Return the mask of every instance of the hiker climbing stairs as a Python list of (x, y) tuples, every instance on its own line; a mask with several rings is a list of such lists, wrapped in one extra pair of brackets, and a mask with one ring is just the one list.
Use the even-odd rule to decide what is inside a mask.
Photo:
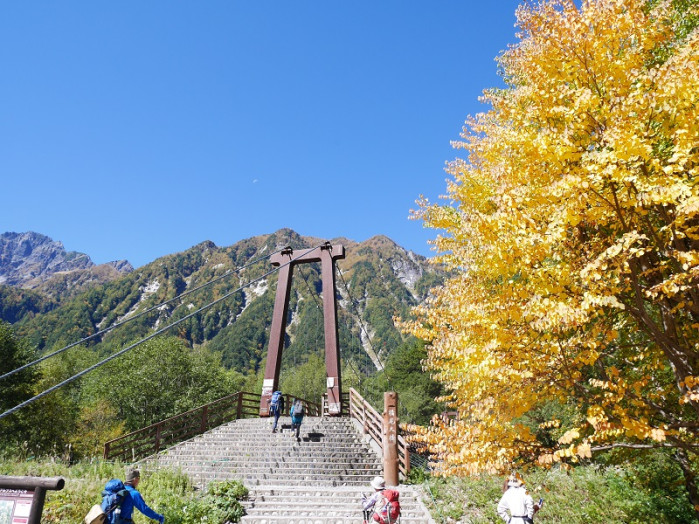
[[(238, 479), (250, 490), (242, 523), (259, 524), (285, 523), (290, 524), (333, 524), (361, 522), (361, 496), (372, 492), (369, 484), (372, 478), (382, 474), (381, 458), (368, 443), (352, 419), (336, 417), (306, 417), (301, 428), (301, 439), (299, 443), (291, 430), (289, 417), (281, 417), (278, 433), (271, 432), (271, 419), (257, 418), (241, 419), (228, 423), (160, 453), (155, 460), (159, 465), (182, 469), (200, 487), (217, 480)], [(400, 486), (401, 524), (424, 524), (433, 522), (421, 501), (418, 492), (410, 486)]]

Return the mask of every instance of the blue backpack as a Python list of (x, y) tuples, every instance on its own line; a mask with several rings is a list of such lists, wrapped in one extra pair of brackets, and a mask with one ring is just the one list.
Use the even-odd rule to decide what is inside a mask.
[(121, 512), (121, 505), (128, 492), (122, 481), (118, 479), (112, 479), (106, 483), (105, 487), (102, 493), (103, 499), (102, 498), (101, 508), (105, 514), (105, 523), (113, 524), (116, 523)]
[(281, 403), (282, 393), (281, 391), (275, 391), (272, 396), (270, 406), (270, 412), (273, 416), (279, 412)]

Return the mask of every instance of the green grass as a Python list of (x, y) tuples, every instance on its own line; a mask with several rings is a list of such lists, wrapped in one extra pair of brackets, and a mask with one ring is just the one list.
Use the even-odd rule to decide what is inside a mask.
[[(525, 473), (525, 480), (535, 500), (542, 496), (545, 500), (544, 508), (536, 516), (536, 524), (577, 523), (633, 524), (637, 523), (682, 524), (695, 522), (693, 512), (682, 489), (671, 479), (672, 475), (657, 461), (645, 461), (642, 467), (605, 467), (593, 466), (579, 467), (568, 473), (557, 468), (549, 471), (533, 470)], [(171, 470), (150, 471), (142, 468), (142, 478), (139, 488), (149, 506), (165, 515), (167, 524), (221, 523), (238, 520), (243, 512), (238, 500), (247, 496), (247, 490), (238, 482), (213, 483), (207, 493), (195, 490), (188, 478), (179, 472)], [(0, 475), (63, 476), (67, 483), (62, 491), (48, 491), (41, 523), (81, 524), (90, 507), (101, 502), (101, 492), (105, 483), (112, 478), (124, 478), (127, 465), (102, 461), (82, 462), (71, 466), (52, 460), (18, 462), (0, 460)], [(423, 486), (427, 495), (427, 505), (437, 523), (457, 522), (479, 524), (500, 522), (494, 512), (502, 492), (503, 477), (487, 475), (476, 478), (434, 478), (419, 469), (414, 469), (411, 476), (412, 481)], [(152, 522), (136, 511), (133, 518), (136, 524)]]
[[(667, 491), (662, 493), (645, 489), (642, 480), (635, 477), (632, 469), (588, 466), (580, 467), (568, 472), (558, 469), (547, 471), (535, 470), (525, 473), (526, 484), (535, 501), (542, 496), (545, 500), (544, 507), (535, 517), (536, 524), (551, 524), (564, 522), (568, 524), (597, 523), (613, 524), (654, 523), (681, 524), (695, 522), (693, 511), (686, 498), (682, 493)], [(413, 476), (423, 487), (427, 496), (427, 505), (437, 523), (454, 522), (480, 524), (501, 522), (496, 513), (496, 506), (502, 494), (503, 476), (486, 475), (476, 478), (454, 478), (444, 479), (427, 476), (422, 478), (418, 472)], [(655, 501), (659, 497), (664, 500), (668, 510), (664, 510)]]
[[(187, 477), (178, 471), (168, 470), (149, 471), (142, 468), (142, 479), (138, 488), (148, 505), (156, 511), (163, 514), (167, 524), (223, 523), (227, 521), (237, 522), (243, 513), (239, 500), (247, 495), (247, 490), (239, 483), (234, 481), (211, 484), (207, 493), (196, 491)], [(0, 461), (0, 474), (22, 476), (62, 477), (66, 480), (64, 489), (59, 491), (48, 491), (41, 522), (46, 523), (81, 524), (90, 507), (101, 502), (101, 492), (106, 482), (113, 478), (124, 478), (127, 465), (102, 461), (84, 462), (69, 466), (57, 461), (46, 460), (21, 462)], [(152, 522), (135, 510), (133, 516), (135, 524), (144, 524)]]

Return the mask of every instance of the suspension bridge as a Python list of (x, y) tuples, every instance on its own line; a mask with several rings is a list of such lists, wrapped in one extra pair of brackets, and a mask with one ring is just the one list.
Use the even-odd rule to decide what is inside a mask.
[[(341, 353), (338, 339), (336, 261), (345, 258), (344, 245), (325, 242), (310, 248), (298, 249), (284, 247), (265, 257), (260, 257), (207, 282), (113, 324), (0, 376), (0, 384), (3, 379), (86, 342), (100, 337), (159, 308), (184, 298), (266, 259), (273, 266), (268, 271), (179, 319), (172, 322), (1, 414), (0, 419), (7, 417), (154, 338), (161, 335), (275, 273), (278, 277), (262, 390), (258, 392), (238, 392), (105, 443), (104, 458), (132, 463), (142, 462), (149, 467), (178, 467), (202, 487), (211, 481), (232, 478), (242, 480), (251, 490), (245, 523), (355, 522), (361, 493), (375, 475), (383, 475), (389, 485), (397, 486), (410, 469), (410, 452), (398, 426), (397, 397), (394, 392), (386, 392), (382, 414), (355, 390), (343, 391), (341, 372)], [(302, 428), (302, 442), (292, 439), (283, 415), (281, 432), (272, 435), (268, 407), (272, 392), (278, 389), (293, 274), (296, 267), (311, 263), (321, 263), (322, 307), (313, 293), (317, 308), (322, 308), (326, 374), (326, 392), (321, 399), (299, 399), (306, 405), (307, 415)], [(416, 490), (402, 485), (403, 522), (432, 522)], [(339, 272), (349, 304), (357, 307), (349, 287)], [(356, 309), (364, 339), (371, 345), (371, 338)], [(371, 346), (371, 359), (383, 368), (378, 353)], [(297, 397), (287, 395), (286, 407)]]

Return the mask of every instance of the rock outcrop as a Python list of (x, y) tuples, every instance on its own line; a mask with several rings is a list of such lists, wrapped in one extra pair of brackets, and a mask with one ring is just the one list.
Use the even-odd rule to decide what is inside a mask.
[[(61, 242), (53, 240), (47, 236), (33, 232), (17, 233), (10, 232), (0, 234), (0, 284), (30, 289), (36, 288), (56, 274), (86, 270), (96, 266), (87, 254), (66, 250)], [(118, 274), (126, 274), (134, 269), (128, 261), (122, 260), (107, 264), (116, 269)]]

